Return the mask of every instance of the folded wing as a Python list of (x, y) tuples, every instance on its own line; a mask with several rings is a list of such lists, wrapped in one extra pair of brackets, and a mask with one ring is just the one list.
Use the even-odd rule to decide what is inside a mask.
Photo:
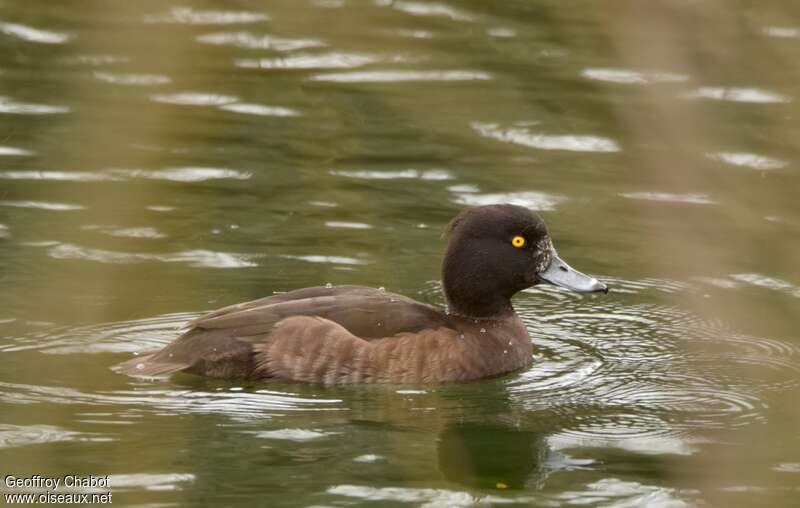
[[(152, 376), (167, 375), (181, 370), (213, 377), (251, 377), (255, 371), (254, 345), (268, 342), (277, 324), (288, 318), (301, 316), (322, 318), (335, 324), (357, 340), (367, 342), (384, 337), (446, 326), (446, 316), (437, 309), (402, 296), (360, 286), (339, 286), (306, 288), (223, 308), (209, 313), (189, 323), (186, 332), (160, 351), (141, 356), (117, 366), (114, 370), (127, 374)], [(281, 342), (295, 341), (294, 347), (313, 357), (313, 342), (308, 333), (298, 333), (281, 336)]]

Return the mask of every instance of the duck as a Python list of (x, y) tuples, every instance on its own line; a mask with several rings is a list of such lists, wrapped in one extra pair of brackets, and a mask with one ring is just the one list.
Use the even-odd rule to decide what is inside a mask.
[(441, 268), (442, 285), (447, 307), (440, 308), (380, 289), (354, 285), (307, 287), (225, 307), (208, 313), (188, 323), (180, 336), (162, 349), (138, 356), (113, 368), (124, 375), (160, 377), (180, 372), (225, 379), (245, 378), (331, 385), (367, 383), (394, 384), (424, 384), (464, 382), (497, 376), (528, 367), (532, 361), (532, 340), (510, 299), (520, 291), (545, 282), (578, 292), (608, 292), (607, 285), (572, 268), (558, 256), (543, 218), (531, 210), (518, 205), (502, 204), (471, 207), (460, 212), (448, 225), (443, 236), (447, 241)]

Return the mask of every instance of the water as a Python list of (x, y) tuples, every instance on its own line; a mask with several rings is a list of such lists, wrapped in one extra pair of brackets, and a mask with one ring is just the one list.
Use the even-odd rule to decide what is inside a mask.
[[(0, 459), (2, 476), (108, 475), (115, 505), (334, 506), (796, 506), (800, 495), (799, 389), (800, 369), (797, 176), (800, 13), (790, 1), (750, 8), (727, 2), (677, 6), (666, 3), (599, 8), (595, 4), (434, 2), (316, 0), (299, 2), (139, 2), (31, 4), (0, 2)], [(318, 386), (210, 380), (184, 375), (154, 382), (116, 375), (109, 366), (172, 341), (181, 325), (206, 310), (308, 285), (363, 284), (443, 305), (438, 271), (445, 223), (464, 206), (509, 201), (542, 211), (564, 260), (610, 284), (611, 294), (582, 296), (543, 286), (519, 294), (514, 303), (533, 337), (533, 368), (496, 379), (454, 386)]]

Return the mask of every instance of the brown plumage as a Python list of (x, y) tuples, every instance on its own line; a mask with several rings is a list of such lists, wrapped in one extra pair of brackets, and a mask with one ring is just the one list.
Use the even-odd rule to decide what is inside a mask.
[(115, 367), (118, 372), (135, 375), (160, 376), (182, 371), (218, 378), (272, 378), (324, 384), (365, 383), (435, 383), (464, 381), (497, 375), (525, 367), (531, 362), (531, 342), (525, 327), (511, 306), (510, 297), (520, 290), (545, 280), (581, 290), (602, 291), (605, 286), (571, 269), (556, 256), (543, 221), (527, 209), (508, 205), (494, 205), (465, 210), (451, 223), (449, 241), (443, 264), (443, 283), (450, 312), (399, 295), (361, 286), (311, 287), (219, 309), (190, 322), (186, 331), (175, 341), (159, 351), (134, 358)]

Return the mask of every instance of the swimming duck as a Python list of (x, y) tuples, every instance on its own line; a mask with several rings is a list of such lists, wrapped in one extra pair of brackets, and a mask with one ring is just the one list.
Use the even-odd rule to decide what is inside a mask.
[(512, 307), (511, 296), (542, 281), (580, 292), (607, 292), (606, 285), (575, 270), (558, 257), (543, 219), (527, 208), (511, 205), (489, 205), (465, 209), (449, 223), (446, 234), (448, 239), (442, 265), (442, 278), (447, 310), (382, 290), (350, 285), (305, 288), (215, 310), (194, 320), (180, 337), (159, 351), (141, 356), (114, 367), (120, 373), (158, 377), (181, 371), (218, 378), (278, 379), (330, 385), (353, 383), (429, 383), (460, 382), (495, 376), (528, 366), (532, 360), (531, 341), (526, 328)]

